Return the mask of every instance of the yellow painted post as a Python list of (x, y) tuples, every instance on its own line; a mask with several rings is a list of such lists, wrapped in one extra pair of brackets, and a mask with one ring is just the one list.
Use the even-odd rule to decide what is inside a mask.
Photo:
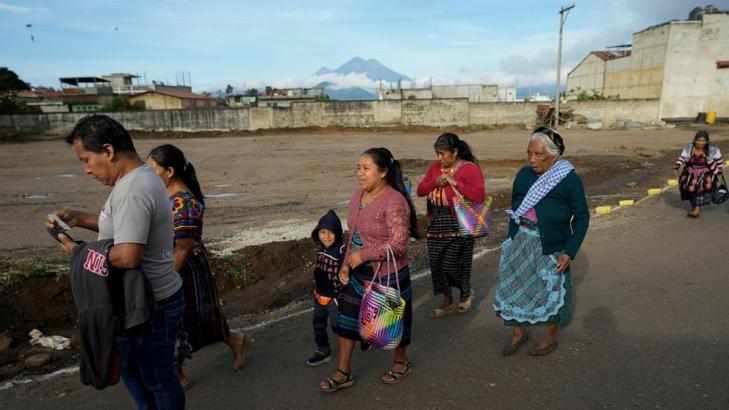
[(649, 196), (653, 196), (660, 195), (662, 190), (660, 189), (662, 188), (652, 188), (647, 190), (647, 192)]
[(667, 185), (673, 187), (678, 186), (678, 179), (671, 179), (667, 180)]
[(597, 207), (596, 208), (596, 212), (598, 215), (602, 215), (609, 214), (612, 210), (613, 209), (609, 206), (599, 206)]
[(629, 206), (633, 206), (635, 203), (635, 201), (633, 200), (620, 200), (619, 202), (619, 206), (624, 207)]

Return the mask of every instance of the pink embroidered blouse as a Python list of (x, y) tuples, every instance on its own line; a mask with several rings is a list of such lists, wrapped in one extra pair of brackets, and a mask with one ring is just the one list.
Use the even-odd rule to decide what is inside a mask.
[[(352, 196), (349, 208), (348, 223), (350, 234), (357, 230), (362, 242), (360, 253), (364, 262), (371, 262), (375, 271), (380, 267), (380, 275), (394, 273), (395, 269), (387, 268), (387, 244), (391, 246), (395, 255), (396, 269), (400, 270), (408, 265), (407, 250), (410, 233), (410, 210), (406, 200), (398, 191), (388, 186), (383, 193), (360, 210), (360, 205), (363, 191), (359, 188)], [(351, 238), (347, 243), (345, 258), (349, 255), (351, 244)]]

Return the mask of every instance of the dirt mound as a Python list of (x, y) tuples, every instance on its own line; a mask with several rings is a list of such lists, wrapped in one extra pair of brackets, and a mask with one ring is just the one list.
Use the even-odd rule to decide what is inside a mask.
[(25, 339), (29, 331), (35, 328), (51, 331), (67, 328), (75, 325), (77, 313), (73, 300), (69, 275), (54, 277), (31, 277), (10, 286), (0, 288), (0, 330), (9, 329), (14, 337)]

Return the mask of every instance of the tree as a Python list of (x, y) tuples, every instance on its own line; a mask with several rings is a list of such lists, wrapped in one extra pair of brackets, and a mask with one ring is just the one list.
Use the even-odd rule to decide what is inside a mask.
[(315, 101), (320, 102), (330, 102), (331, 100), (329, 96), (325, 94), (318, 96), (315, 99)]
[(228, 84), (225, 90), (225, 94), (228, 95), (232, 94), (234, 90), (234, 87), (232, 85)]
[(29, 84), (21, 80), (16, 73), (6, 67), (0, 67), (0, 92), (6, 91), (10, 91), (25, 90), (30, 88)]
[(143, 101), (136, 101), (133, 103), (130, 102), (128, 98), (124, 96), (116, 95), (109, 101), (105, 103), (102, 108), (102, 111), (107, 112), (130, 111), (140, 111), (145, 110), (145, 106)]
[(4, 95), (0, 97), (0, 114), (17, 114), (38, 113), (42, 112), (40, 108), (36, 106), (29, 106), (24, 103), (15, 101), (12, 95)]
[(244, 94), (246, 96), (257, 96), (258, 94), (258, 90), (255, 88), (249, 88), (251, 89), (247, 89)]

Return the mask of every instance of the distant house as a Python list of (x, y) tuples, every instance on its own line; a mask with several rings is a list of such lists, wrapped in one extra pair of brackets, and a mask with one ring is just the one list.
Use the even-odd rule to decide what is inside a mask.
[(324, 96), (324, 92), (322, 88), (301, 88), (279, 89), (268, 87), (266, 87), (265, 93), (266, 94), (258, 97), (258, 107), (290, 107), (293, 102), (315, 101)]
[(129, 101), (132, 103), (139, 101), (143, 102), (147, 110), (191, 109), (208, 109), (217, 107), (217, 102), (216, 98), (185, 91), (157, 90), (152, 90), (137, 94), (129, 97)]
[(113, 95), (113, 91), (109, 81), (103, 78), (92, 76), (82, 76), (80, 77), (67, 77), (59, 78), (63, 95), (62, 100), (63, 104), (67, 105), (72, 112), (95, 111), (100, 110), (104, 103), (111, 101)]
[(226, 103), (228, 107), (257, 107), (257, 96), (235, 94), (233, 95), (228, 95), (226, 98)]
[(439, 99), (466, 98), (471, 102), (513, 102), (516, 98), (516, 88), (500, 87), (498, 85), (478, 84), (459, 84), (457, 85), (431, 85), (425, 88), (401, 88), (388, 90), (384, 89), (379, 90), (379, 98), (382, 100), (418, 100)]

